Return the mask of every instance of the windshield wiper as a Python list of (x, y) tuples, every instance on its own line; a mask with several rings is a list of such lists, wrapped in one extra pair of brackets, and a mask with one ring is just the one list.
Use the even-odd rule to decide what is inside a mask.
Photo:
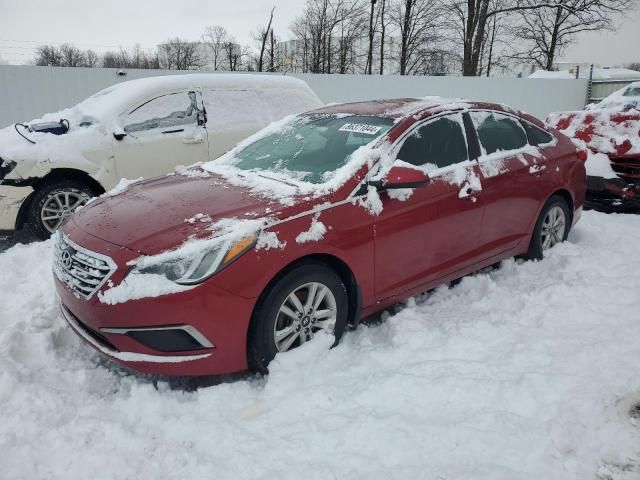
[(257, 176), (268, 179), (280, 182), (294, 187), (298, 188), (298, 185), (288, 182), (284, 180), (268, 176), (262, 174), (258, 174), (256, 173)]

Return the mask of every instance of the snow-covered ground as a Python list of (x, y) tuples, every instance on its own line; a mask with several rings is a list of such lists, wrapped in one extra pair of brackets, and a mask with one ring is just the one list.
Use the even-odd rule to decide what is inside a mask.
[(192, 392), (179, 390), (113, 369), (82, 345), (58, 316), (50, 271), (51, 242), (16, 246), (0, 255), (0, 477), (4, 479), (171, 479), (204, 478), (231, 479), (510, 479), (640, 479), (640, 420), (631, 420), (629, 410), (640, 398), (640, 216), (609, 215), (587, 212), (566, 243), (554, 249), (543, 262), (504, 262), (500, 269), (466, 278), (452, 289), (444, 287), (411, 302), (383, 321), (346, 334), (340, 346), (328, 352), (329, 337), (322, 338), (277, 358), (267, 378), (245, 377)]

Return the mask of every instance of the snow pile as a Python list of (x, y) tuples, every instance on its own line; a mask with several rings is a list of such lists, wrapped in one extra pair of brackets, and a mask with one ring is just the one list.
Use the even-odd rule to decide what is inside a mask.
[[(369, 478), (544, 478), (548, 479), (589, 478), (633, 479), (640, 474), (640, 428), (629, 421), (628, 412), (634, 401), (640, 401), (640, 367), (632, 359), (640, 356), (640, 325), (637, 321), (640, 262), (634, 245), (625, 239), (640, 235), (640, 218), (587, 213), (567, 244), (555, 249), (543, 262), (519, 264), (509, 260), (497, 271), (466, 278), (454, 289), (441, 288), (412, 302), (378, 326), (362, 326), (355, 332), (346, 334), (339, 348), (328, 350), (332, 338), (322, 336), (304, 347), (279, 356), (266, 379), (247, 378), (190, 393), (169, 390), (162, 382), (156, 391), (149, 381), (114, 369), (82, 344), (58, 316), (48, 263), (52, 250), (52, 242), (16, 247), (0, 255), (0, 284), (5, 307), (0, 314), (0, 408), (6, 413), (0, 428), (0, 469), (7, 480), (47, 476), (124, 478), (191, 478), (215, 474), (217, 478)], [(282, 462), (283, 450), (304, 461)], [(151, 459), (140, 468), (140, 458)]]
[(127, 301), (150, 297), (154, 297), (181, 292), (194, 288), (194, 286), (181, 285), (174, 282), (159, 274), (145, 274), (130, 272), (119, 285), (107, 289), (103, 292), (98, 292), (98, 297), (101, 302), (110, 305), (127, 302)]
[(143, 176), (133, 180), (123, 178), (110, 190), (103, 195), (108, 196), (113, 196), (118, 195), (128, 190), (132, 185), (144, 180)]
[(628, 155), (640, 155), (640, 112), (629, 112), (595, 111), (562, 112), (550, 114), (546, 119), (546, 123), (571, 138), (582, 140), (590, 150), (615, 156)]
[(32, 478), (102, 478), (159, 479), (192, 478), (245, 479), (409, 478), (526, 479), (594, 479), (631, 480), (640, 477), (640, 425), (629, 420), (629, 411), (640, 395), (640, 321), (640, 261), (635, 243), (627, 240), (640, 236), (640, 217), (586, 212), (567, 243), (553, 250), (543, 262), (504, 262), (501, 269), (467, 278), (454, 288), (443, 287), (410, 302), (382, 322), (346, 333), (339, 347), (329, 350), (332, 338), (321, 336), (299, 349), (277, 356), (267, 378), (248, 377), (192, 392), (170, 389), (161, 381), (156, 389), (149, 380), (114, 368), (81, 342), (59, 316), (50, 274), (51, 242), (15, 247), (0, 255), (0, 289), (4, 303), (0, 318), (0, 408), (5, 414), (0, 425), (0, 469), (4, 480)]
[(587, 175), (600, 177), (608, 179), (618, 178), (618, 176), (611, 166), (611, 163), (607, 155), (600, 153), (594, 153), (589, 150), (587, 150), (588, 156), (585, 165)]
[(256, 243), (256, 249), (258, 250), (281, 249), (285, 248), (287, 243), (286, 241), (280, 241), (278, 237), (276, 232), (268, 232), (262, 231), (260, 234)]
[(326, 227), (323, 223), (319, 221), (319, 213), (313, 216), (311, 223), (310, 228), (306, 231), (301, 232), (296, 238), (296, 242), (299, 244), (310, 242), (318, 241), (322, 239), (327, 231)]

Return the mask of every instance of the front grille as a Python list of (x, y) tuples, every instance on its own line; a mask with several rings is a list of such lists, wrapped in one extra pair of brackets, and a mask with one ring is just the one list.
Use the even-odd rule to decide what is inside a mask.
[(58, 278), (65, 283), (75, 292), (83, 298), (88, 299), (102, 287), (117, 267), (112, 259), (106, 256), (90, 251), (79, 246), (66, 237), (62, 232), (56, 232), (55, 252), (53, 270)]
[(636, 183), (640, 182), (640, 158), (611, 158), (611, 165), (614, 171), (622, 178), (630, 183)]

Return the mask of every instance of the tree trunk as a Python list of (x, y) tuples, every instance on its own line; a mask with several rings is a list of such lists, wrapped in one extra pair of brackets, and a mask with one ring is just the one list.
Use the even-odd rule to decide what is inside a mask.
[(556, 10), (556, 15), (549, 48), (546, 61), (545, 70), (552, 71), (555, 58), (555, 52), (557, 47), (558, 37), (561, 20), (562, 13), (563, 9), (562, 4), (565, 3), (561, 0)]
[(492, 57), (493, 49), (496, 33), (496, 20), (497, 16), (494, 16), (493, 21), (493, 26), (492, 31), (489, 48), (489, 53), (486, 76), (490, 78), (490, 74), (492, 65)]
[(371, 8), (370, 6), (369, 25), (369, 29), (368, 34), (369, 42), (367, 60), (366, 74), (371, 75), (372, 73), (373, 51), (373, 45), (374, 35), (373, 26), (373, 22), (375, 7), (376, 0), (370, 0)]
[(381, 21), (381, 25), (380, 48), (380, 63), (379, 72), (382, 76), (384, 72), (384, 63), (385, 35), (386, 31), (385, 20), (385, 8), (386, 0), (381, 0), (381, 18), (380, 16)]
[(263, 72), (263, 62), (264, 52), (268, 35), (271, 28), (275, 7), (275, 5), (271, 11), (269, 21), (266, 30), (262, 36), (262, 40), (259, 58), (258, 64), (257, 68), (259, 72)]
[(413, 5), (413, 0), (405, 0), (405, 12), (403, 22), (403, 26), (401, 32), (401, 41), (400, 64), (400, 75), (407, 75), (407, 62), (409, 33), (410, 29), (411, 21), (411, 13)]

